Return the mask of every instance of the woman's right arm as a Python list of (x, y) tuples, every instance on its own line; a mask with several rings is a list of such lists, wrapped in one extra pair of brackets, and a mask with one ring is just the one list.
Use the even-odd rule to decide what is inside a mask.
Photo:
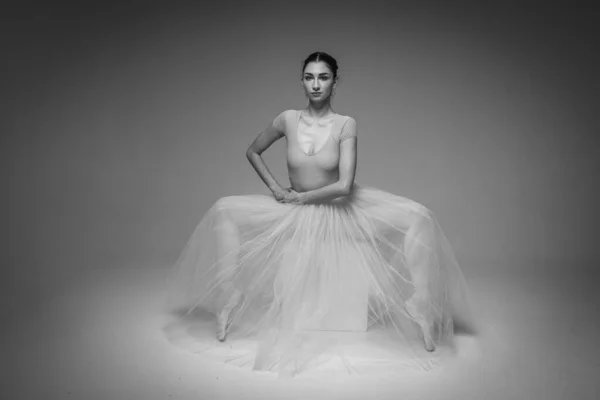
[[(285, 191), (273, 176), (266, 165), (261, 155), (261, 154), (275, 142), (286, 135), (285, 134), (280, 124), (275, 122), (270, 125), (266, 130), (259, 134), (252, 144), (249, 147), (246, 154), (249, 161), (260, 177), (267, 186), (276, 196)], [(275, 119), (276, 122), (281, 116)]]

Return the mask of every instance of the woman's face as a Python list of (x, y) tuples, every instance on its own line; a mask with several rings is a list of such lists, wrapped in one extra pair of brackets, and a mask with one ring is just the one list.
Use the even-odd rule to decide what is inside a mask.
[(306, 65), (303, 73), (302, 82), (306, 95), (311, 101), (320, 102), (326, 100), (330, 96), (335, 85), (332, 72), (325, 62), (311, 62)]

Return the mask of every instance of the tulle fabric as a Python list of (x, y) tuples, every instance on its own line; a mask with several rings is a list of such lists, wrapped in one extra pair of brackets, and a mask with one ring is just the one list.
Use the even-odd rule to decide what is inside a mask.
[[(400, 365), (419, 370), (430, 369), (453, 351), (454, 322), (475, 331), (467, 284), (446, 238), (432, 212), (415, 201), (374, 188), (355, 185), (351, 195), (319, 204), (295, 205), (278, 203), (273, 197), (261, 195), (230, 196), (219, 199), (204, 215), (170, 273), (167, 308), (175, 318), (165, 330), (172, 341), (185, 348), (256, 370), (273, 371), (288, 377), (339, 360), (344, 370), (379, 365), (385, 369)], [(240, 295), (230, 316), (231, 326), (227, 342), (217, 342), (215, 315), (230, 303), (234, 292)], [(435, 352), (426, 352), (418, 317), (431, 322)]]

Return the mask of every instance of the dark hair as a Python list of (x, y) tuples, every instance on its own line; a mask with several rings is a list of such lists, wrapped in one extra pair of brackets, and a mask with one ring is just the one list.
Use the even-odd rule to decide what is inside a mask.
[(333, 74), (334, 80), (338, 75), (338, 64), (336, 60), (330, 55), (324, 52), (314, 52), (308, 56), (305, 60), (303, 64), (302, 71), (303, 73), (308, 63), (313, 62), (319, 62), (321, 61), (327, 64)]

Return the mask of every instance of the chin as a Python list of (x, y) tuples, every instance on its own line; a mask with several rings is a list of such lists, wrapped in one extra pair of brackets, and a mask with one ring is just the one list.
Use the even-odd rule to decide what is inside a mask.
[(329, 101), (330, 96), (322, 97), (324, 98), (315, 99), (309, 96), (309, 99), (311, 103), (318, 104), (326, 102), (328, 99)]

